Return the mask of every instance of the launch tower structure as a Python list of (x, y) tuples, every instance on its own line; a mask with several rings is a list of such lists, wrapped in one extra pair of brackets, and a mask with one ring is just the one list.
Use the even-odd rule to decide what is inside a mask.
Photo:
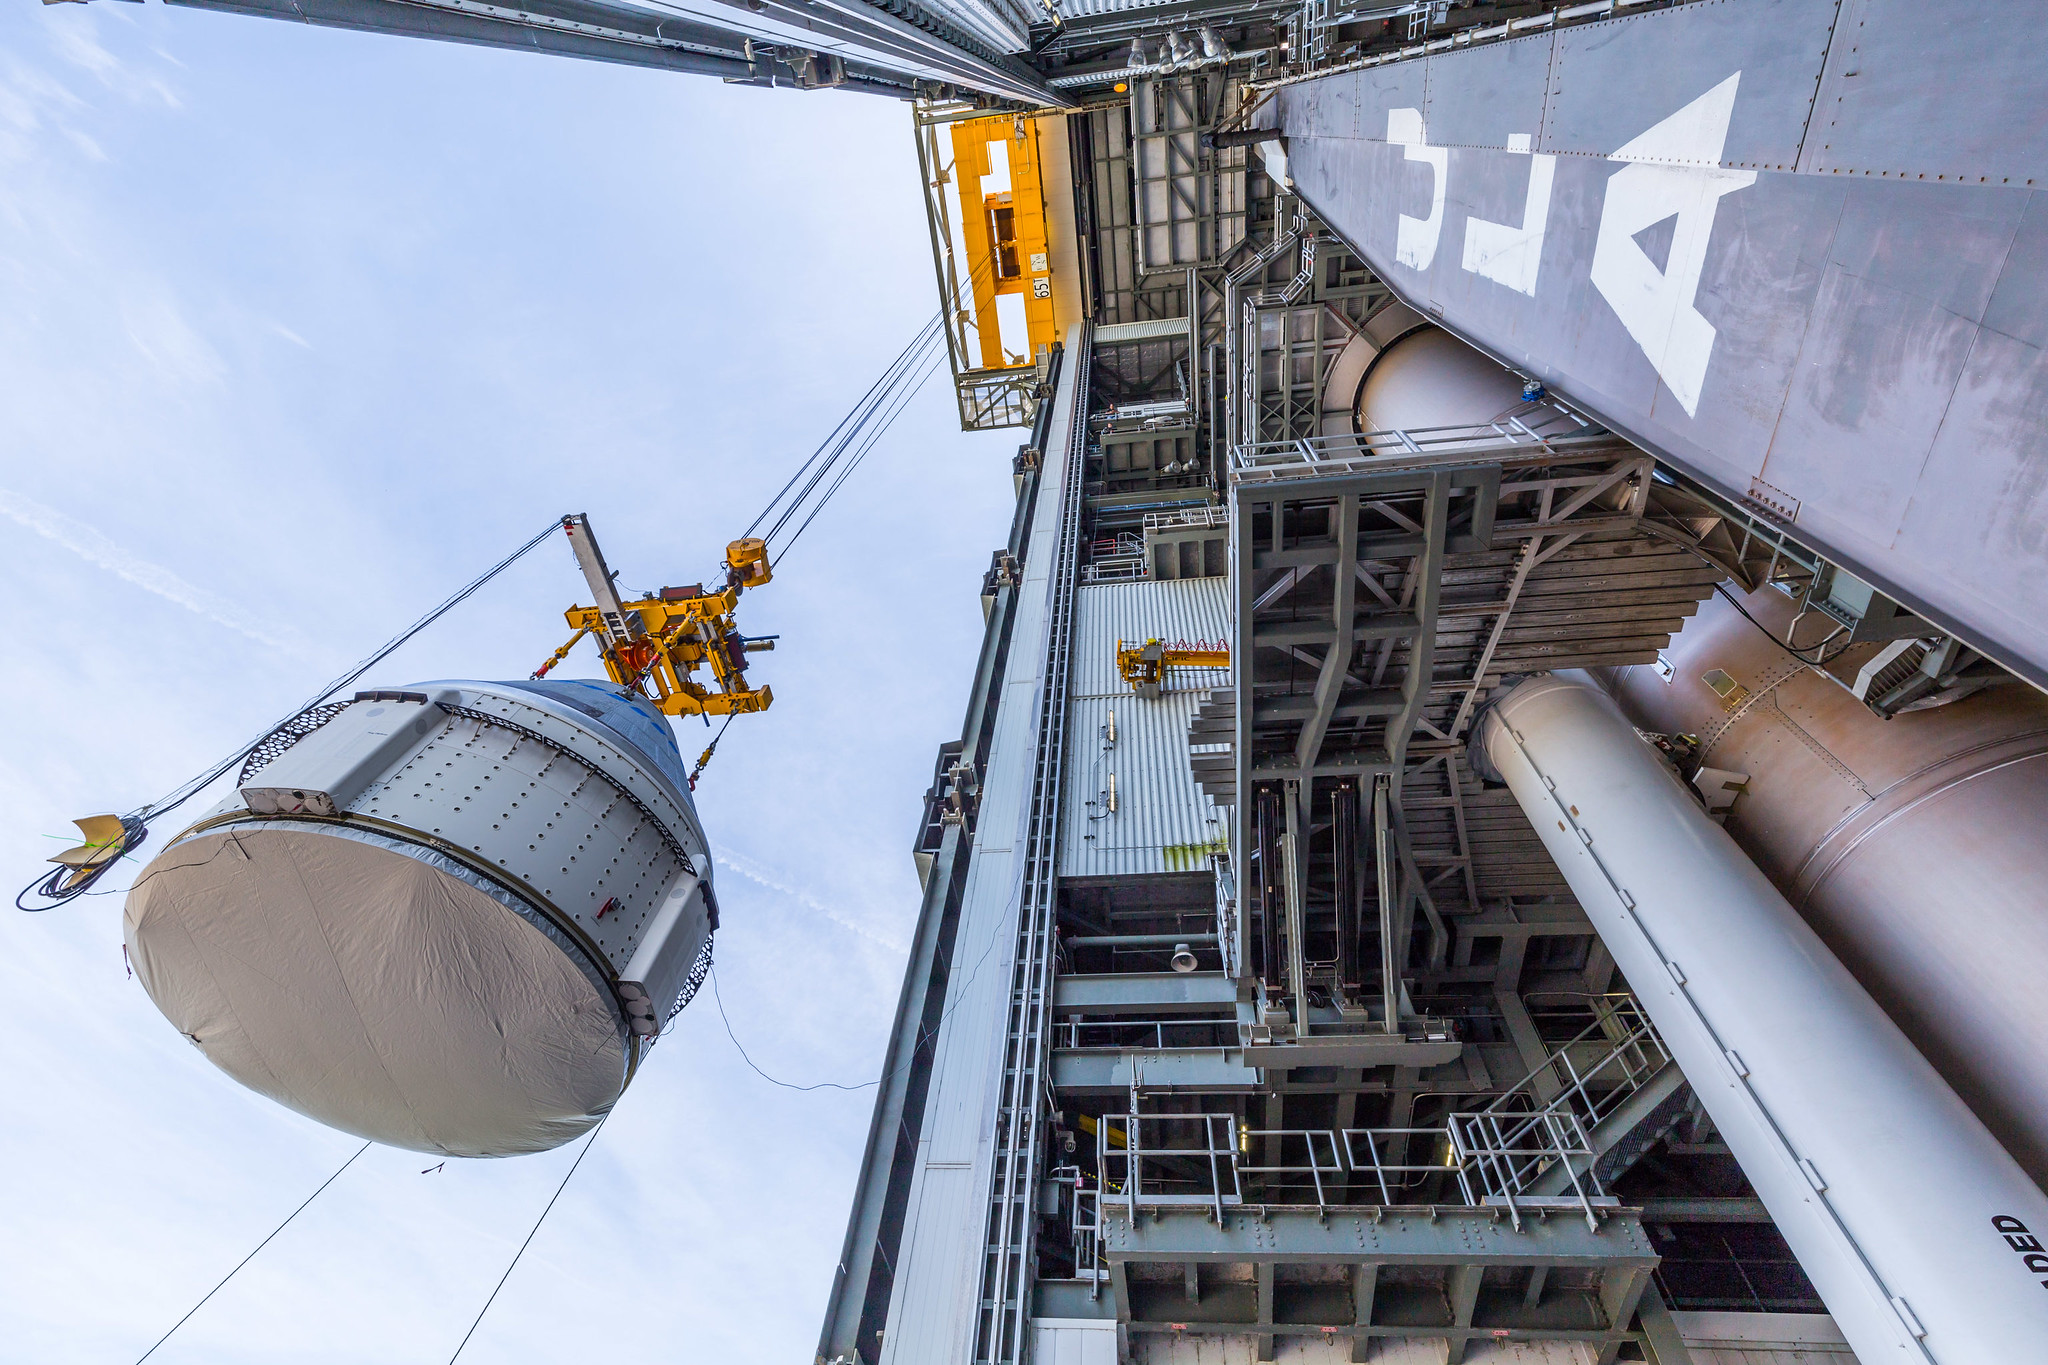
[[(1986, 0), (1610, 0), (1558, 5), (1462, 0), (695, 0), (540, 0), (517, 10), (460, 0), (175, 1), (719, 75), (735, 82), (909, 97), (963, 427), (1020, 429), (1014, 520), (981, 585), (988, 625), (960, 736), (940, 747), (914, 848), (925, 894), (817, 1357), (821, 1365), (978, 1365), (1324, 1361), (1846, 1360), (1962, 1365), (2032, 1358), (2048, 1333), (2048, 1018), (2040, 998), (2048, 685), (2048, 90), (2011, 7)], [(1119, 662), (1158, 649), (1142, 692)]]

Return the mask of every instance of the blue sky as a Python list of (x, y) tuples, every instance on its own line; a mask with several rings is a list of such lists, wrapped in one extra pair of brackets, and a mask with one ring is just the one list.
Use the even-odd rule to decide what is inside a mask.
[[(564, 511), (589, 511), (613, 563), (635, 587), (698, 577), (936, 305), (905, 106), (861, 97), (732, 89), (701, 79), (141, 5), (0, 7), (0, 671), (0, 865), (25, 884), (78, 814), (139, 805), (233, 749), (419, 612)], [(734, 1026), (761, 1064), (794, 1080), (867, 1080), (876, 1073), (919, 897), (908, 847), (936, 745), (956, 735), (981, 629), (978, 578), (1009, 520), (1011, 435), (964, 437), (935, 382), (747, 610), (744, 629), (784, 636), (762, 669), (776, 707), (734, 725), (699, 794), (721, 879), (719, 977)], [(0, 920), (0, 1189), (0, 1355), (10, 1362), (130, 1362), (356, 1146), (239, 1088), (173, 1032), (122, 968), (118, 895)], [(734, 1054), (706, 992), (643, 1071), (463, 1358), (480, 1364), (582, 1356), (688, 1363), (808, 1359), (868, 1123), (871, 1092), (793, 1094), (765, 1085)], [(373, 1149), (153, 1359), (168, 1362), (444, 1362), (573, 1155), (575, 1148), (519, 1161), (430, 1163), (413, 1153)], [(559, 615), (583, 587), (565, 548), (550, 544), (371, 679), (525, 676), (566, 634)]]

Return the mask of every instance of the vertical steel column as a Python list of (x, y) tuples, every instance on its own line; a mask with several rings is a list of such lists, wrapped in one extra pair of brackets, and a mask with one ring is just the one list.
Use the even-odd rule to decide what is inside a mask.
[(1036, 748), (1004, 1045), (1004, 1070), (995, 1118), (995, 1147), (973, 1360), (984, 1365), (1020, 1365), (1026, 1352), (1035, 1263), (1034, 1246), (1039, 1151), (1045, 1102), (1055, 939), (1060, 783), (1067, 715), (1067, 696), (1092, 350), (1086, 341), (1078, 348), (1069, 454), (1063, 474), (1062, 514), (1047, 630), (1047, 662), (1039, 700)]
[(1259, 925), (1256, 940), (1258, 952), (1254, 975), (1276, 986), (1282, 978), (1279, 925), (1284, 900), (1282, 858), (1280, 794), (1269, 786), (1261, 786), (1253, 795), (1253, 835), (1257, 860), (1257, 871), (1253, 886), (1259, 913)]
[(1395, 926), (1395, 868), (1389, 813), (1391, 778), (1381, 773), (1374, 780), (1372, 803), (1374, 834), (1374, 857), (1377, 882), (1382, 978), (1383, 1022), (1386, 1033), (1398, 1033), (1399, 970), (1402, 960), (1397, 956)]
[(1286, 912), (1287, 960), (1287, 989), (1295, 1003), (1295, 1034), (1304, 1038), (1309, 1032), (1305, 943), (1306, 912), (1303, 879), (1305, 861), (1303, 843), (1305, 832), (1300, 809), (1306, 797), (1303, 785), (1290, 780), (1284, 785), (1285, 825), (1281, 840)]
[(1332, 860), (1335, 873), (1336, 955), (1338, 981), (1346, 991), (1356, 990), (1362, 982), (1362, 969), (1359, 957), (1360, 916), (1359, 855), (1360, 838), (1357, 791), (1349, 781), (1339, 780), (1331, 794)]

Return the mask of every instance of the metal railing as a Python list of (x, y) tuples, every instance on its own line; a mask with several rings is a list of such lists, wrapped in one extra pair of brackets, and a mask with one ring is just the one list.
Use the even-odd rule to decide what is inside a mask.
[(1553, 1051), (1547, 1059), (1485, 1107), (1487, 1113), (1531, 1112), (1563, 1106), (1570, 1108), (1588, 1129), (1597, 1126), (1671, 1061), (1671, 1054), (1646, 1014), (1629, 994), (1590, 997), (1594, 1021), (1576, 1036)]
[[(1464, 1206), (1503, 1205), (1518, 1230), (1527, 1209), (1575, 1208), (1596, 1230), (1604, 1209), (1615, 1205), (1592, 1174), (1570, 1164), (1593, 1153), (1580, 1116), (1565, 1107), (1529, 1113), (1461, 1113), (1434, 1127), (1328, 1130), (1239, 1128), (1235, 1116), (1220, 1114), (1139, 1114), (1098, 1121), (1096, 1134), (1100, 1195), (1121, 1202), (1132, 1220), (1142, 1208), (1205, 1208), (1219, 1222), (1227, 1208), (1248, 1204), (1317, 1208), (1370, 1207), (1375, 1193), (1379, 1207), (1457, 1202)], [(1531, 1191), (1537, 1178), (1562, 1162), (1569, 1172), (1569, 1193), (1550, 1197)], [(1421, 1145), (1429, 1160), (1407, 1159)], [(1368, 1199), (1354, 1201), (1350, 1195), (1358, 1184)]]
[(1089, 547), (1089, 561), (1082, 569), (1083, 581), (1094, 582), (1141, 580), (1149, 576), (1147, 559), (1143, 539), (1138, 533), (1125, 531), (1093, 541)]
[(1237, 1025), (1234, 1017), (1227, 1019), (1182, 1018), (1075, 1020), (1058, 1021), (1054, 1026), (1055, 1047), (1073, 1050), (1105, 1050), (1138, 1049), (1150, 1051), (1208, 1050), (1237, 1046)]
[[(1632, 995), (1588, 996), (1593, 1022), (1483, 1109), (1450, 1114), (1441, 1126), (1331, 1129), (1245, 1129), (1229, 1114), (1126, 1114), (1097, 1121), (1097, 1169), (1103, 1194), (1121, 1201), (1132, 1218), (1143, 1207), (1205, 1207), (1220, 1221), (1226, 1208), (1247, 1203), (1328, 1208), (1377, 1203), (1382, 1206), (1449, 1202), (1504, 1207), (1518, 1230), (1526, 1210), (1568, 1208), (1581, 1214), (1596, 1231), (1605, 1210), (1615, 1206), (1592, 1169), (1597, 1152), (1592, 1131), (1672, 1062), (1670, 1052)], [(1186, 1027), (1215, 1022), (1182, 1020), (1060, 1024), (1077, 1040), (1089, 1029)], [(1554, 1194), (1538, 1188), (1562, 1169), (1564, 1187)], [(1133, 1109), (1141, 1087), (1134, 1076)]]
[[(1476, 1203), (1464, 1171), (1455, 1159), (1449, 1131), (1446, 1127), (1412, 1128), (1350, 1129), (1340, 1131), (1345, 1159), (1353, 1174), (1369, 1179), (1368, 1194), (1376, 1190), (1381, 1206), (1410, 1202), (1396, 1197), (1446, 1176), (1455, 1177), (1464, 1204)], [(1394, 1159), (1419, 1142), (1429, 1142), (1434, 1159), (1422, 1162)]]
[(1090, 583), (1140, 581), (1149, 577), (1147, 562), (1143, 554), (1107, 556), (1097, 559), (1083, 568), (1083, 581)]
[[(1521, 1229), (1523, 1205), (1552, 1206), (1561, 1200), (1577, 1205), (1594, 1231), (1599, 1230), (1595, 1200), (1607, 1201), (1589, 1167), (1595, 1151), (1580, 1118), (1568, 1108), (1549, 1108), (1530, 1113), (1484, 1111), (1451, 1115), (1448, 1124), (1454, 1155), (1462, 1172), (1468, 1172), (1467, 1201), (1505, 1205), (1516, 1228)], [(1532, 1188), (1536, 1180), (1561, 1164), (1568, 1178), (1570, 1194), (1552, 1197), (1536, 1194)], [(1583, 1172), (1573, 1158), (1583, 1158), (1587, 1167)], [(1476, 1186), (1477, 1200), (1470, 1199)]]
[(1142, 523), (1146, 531), (1191, 529), (1201, 529), (1213, 527), (1227, 527), (1229, 520), (1228, 508), (1220, 505), (1202, 505), (1191, 508), (1169, 512), (1147, 512)]
[[(1313, 1194), (1313, 1199), (1266, 1199), (1261, 1202), (1329, 1204), (1333, 1185), (1340, 1191), (1348, 1170), (1341, 1153), (1338, 1134), (1330, 1130), (1245, 1130), (1240, 1130), (1236, 1169), (1239, 1175), (1264, 1176), (1262, 1193), (1269, 1195), (1297, 1190)], [(1254, 1165), (1247, 1160), (1250, 1153), (1263, 1149), (1270, 1150), (1275, 1160)], [(1296, 1152), (1303, 1159), (1290, 1161), (1285, 1158)]]
[(1218, 1114), (1132, 1114), (1122, 1116), (1123, 1128), (1113, 1128), (1106, 1118), (1097, 1124), (1097, 1168), (1103, 1190), (1121, 1199), (1133, 1220), (1139, 1207), (1172, 1206), (1209, 1206), (1219, 1223), (1225, 1207), (1243, 1203), (1236, 1161), (1238, 1155), (1236, 1118)]
[(1108, 1277), (1101, 1256), (1100, 1191), (1088, 1187), (1086, 1176), (1078, 1166), (1067, 1165), (1055, 1168), (1050, 1174), (1069, 1202), (1069, 1222), (1074, 1265), (1074, 1278), (1091, 1282), (1091, 1298), (1099, 1293), (1099, 1287)]
[(1225, 975), (1231, 977), (1239, 975), (1239, 950), (1235, 906), (1237, 894), (1235, 877), (1226, 851), (1211, 856), (1215, 872), (1216, 917), (1218, 940)]
[(1529, 455), (1553, 459), (1580, 446), (1614, 444), (1615, 437), (1575, 413), (1546, 402), (1527, 404), (1494, 421), (1476, 424), (1374, 431), (1352, 435), (1329, 435), (1233, 445), (1229, 468), (1233, 482), (1242, 483), (1451, 464), (1487, 463)]

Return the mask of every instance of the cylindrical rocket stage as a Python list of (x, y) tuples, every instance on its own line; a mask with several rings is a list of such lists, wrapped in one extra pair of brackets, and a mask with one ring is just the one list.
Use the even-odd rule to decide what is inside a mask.
[(126, 904), (125, 938), (139, 978), (161, 1011), (216, 1064), (246, 1086), (322, 1123), (390, 1145), (455, 1156), (501, 1156), (548, 1150), (589, 1129), (619, 1097), (648, 1041), (703, 977), (715, 918), (708, 855), (669, 724), (642, 700), (603, 683), (452, 683), (365, 694), (330, 713), (311, 713), (271, 738), (234, 795), (168, 845), (138, 878)]
[[(1725, 823), (1729, 832), (2035, 1179), (2048, 1188), (2048, 995), (2040, 981), (2048, 944), (2042, 887), (2048, 880), (2048, 699), (2023, 684), (1995, 687), (1951, 704), (1881, 720), (1839, 685), (1777, 645), (1794, 618), (1793, 600), (1768, 586), (1743, 599), (1758, 628), (1728, 604), (1711, 598), (1665, 649), (1671, 676), (1646, 666), (1602, 671), (1627, 716), (1644, 729), (1699, 736), (1702, 764), (1742, 784)], [(1814, 612), (1796, 639), (1802, 645), (1818, 642), (1833, 624)], [(1724, 699), (1707, 679), (1744, 689)]]
[(1921, 1360), (1921, 1349), (1942, 1365), (2035, 1359), (2048, 1335), (2048, 1254), (2028, 1261), (2030, 1236), (2048, 1230), (2048, 1200), (1757, 868), (1644, 742), (1605, 694), (1582, 683), (1546, 676), (1522, 684), (1486, 712), (1476, 739), (1529, 818), (1864, 1365)]

